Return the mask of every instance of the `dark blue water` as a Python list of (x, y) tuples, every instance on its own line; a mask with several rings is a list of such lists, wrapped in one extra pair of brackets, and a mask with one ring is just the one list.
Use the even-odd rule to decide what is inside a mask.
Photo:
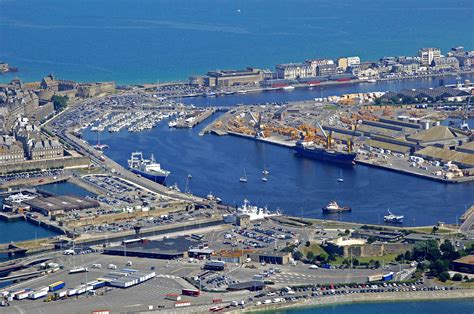
[(459, 299), (461, 300), (431, 301), (414, 301), (396, 302), (374, 303), (345, 304), (341, 305), (324, 306), (300, 309), (296, 309), (280, 310), (261, 313), (284, 314), (292, 314), (296, 313), (301, 314), (317, 314), (321, 313), (330, 314), (357, 314), (361, 313), (370, 314), (388, 313), (415, 314), (453, 313), (460, 314), (470, 314), (474, 313), (474, 300), (470, 299)]
[[(55, 236), (58, 234), (52, 230), (21, 220), (7, 222), (0, 220), (0, 243), (7, 243), (11, 241), (20, 241), (38, 238), (42, 238)], [(65, 182), (67, 183), (59, 183), (44, 185), (40, 188), (57, 194), (64, 195), (71, 195), (82, 196), (91, 195), (90, 193), (72, 184)], [(0, 198), (0, 204), (4, 199)]]
[[(450, 185), (359, 165), (355, 167), (343, 168), (337, 165), (301, 158), (290, 149), (230, 136), (221, 137), (209, 135), (200, 138), (198, 134), (205, 124), (201, 125), (194, 129), (169, 129), (164, 121), (154, 129), (139, 133), (130, 133), (125, 130), (117, 133), (104, 132), (100, 140), (111, 147), (104, 153), (125, 167), (131, 151), (142, 151), (147, 155), (153, 153), (164, 168), (172, 172), (166, 184), (171, 185), (176, 182), (184, 191), (187, 174), (191, 172), (192, 178), (189, 182), (189, 188), (192, 193), (203, 196), (211, 192), (222, 198), (225, 203), (240, 205), (245, 197), (259, 206), (267, 205), (271, 209), (282, 209), (285, 213), (300, 216), (322, 218), (371, 223), (381, 223), (388, 207), (398, 214), (405, 215), (405, 224), (409, 226), (416, 225), (434, 224), (439, 221), (454, 222), (474, 200), (474, 183)], [(354, 210), (350, 213), (331, 215), (323, 215), (320, 208), (333, 199), (344, 205), (350, 205)], [(270, 172), (267, 184), (261, 181), (261, 173), (265, 166)], [(86, 130), (85, 138), (94, 144), (96, 136)], [(240, 183), (239, 179), (246, 171), (249, 183)], [(335, 181), (342, 176), (346, 180), (342, 184)]]
[[(49, 72), (66, 79), (81, 80), (115, 80), (121, 83), (136, 82), (151, 82), (185, 78), (189, 75), (203, 73), (210, 69), (252, 66), (273, 68), (274, 64), (320, 57), (336, 57), (346, 55), (359, 55), (365, 60), (374, 60), (387, 55), (415, 55), (420, 47), (435, 46), (445, 51), (458, 44), (474, 49), (474, 37), (468, 34), (474, 27), (474, 5), (472, 0), (400, 0), (396, 1), (348, 0), (261, 0), (255, 1), (233, 0), (229, 1), (213, 0), (190, 1), (186, 0), (88, 0), (74, 1), (52, 0), (24, 0), (20, 1), (0, 1), (0, 58), (20, 68), (19, 77), (25, 80), (38, 80)], [(2, 78), (10, 79), (11, 75)]]
[[(235, 94), (231, 96), (209, 97), (184, 98), (179, 100), (187, 104), (193, 104), (197, 106), (231, 106), (239, 104), (276, 103), (294, 101), (309, 100), (336, 95), (355, 93), (363, 93), (379, 91), (399, 91), (403, 89), (425, 88), (439, 86), (441, 79), (445, 85), (456, 84), (456, 77), (452, 76), (441, 77), (418, 79), (413, 79), (390, 81), (382, 81), (374, 83), (345, 84), (322, 87), (300, 88), (290, 91), (277, 90), (244, 94)], [(467, 79), (474, 80), (474, 75), (470, 74), (461, 76), (463, 81)]]

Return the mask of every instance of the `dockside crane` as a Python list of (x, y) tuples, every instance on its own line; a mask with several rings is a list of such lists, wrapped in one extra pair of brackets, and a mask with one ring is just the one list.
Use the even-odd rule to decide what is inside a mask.
[(258, 115), (258, 119), (256, 118), (252, 112), (249, 109), (247, 110), (255, 124), (255, 137), (258, 138), (263, 138), (264, 136), (263, 132), (261, 128), (261, 114)]

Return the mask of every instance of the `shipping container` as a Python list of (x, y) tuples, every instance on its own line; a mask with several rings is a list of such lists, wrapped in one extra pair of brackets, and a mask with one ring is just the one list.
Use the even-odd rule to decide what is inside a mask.
[(65, 283), (63, 281), (59, 281), (54, 283), (50, 285), (49, 286), (49, 291), (53, 292), (61, 289), (65, 287)]
[(388, 281), (393, 280), (394, 274), (395, 273), (391, 272), (385, 275), (383, 275), (383, 281)]

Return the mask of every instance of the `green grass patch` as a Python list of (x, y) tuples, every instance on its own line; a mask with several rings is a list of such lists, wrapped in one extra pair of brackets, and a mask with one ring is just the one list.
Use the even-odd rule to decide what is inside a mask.
[(304, 244), (301, 248), (300, 251), (304, 256), (306, 256), (308, 252), (313, 252), (314, 256), (316, 256), (326, 252), (325, 251), (320, 245), (316, 244), (312, 244), (308, 247), (307, 248)]
[(338, 107), (334, 105), (327, 105), (322, 108), (325, 110), (336, 110)]

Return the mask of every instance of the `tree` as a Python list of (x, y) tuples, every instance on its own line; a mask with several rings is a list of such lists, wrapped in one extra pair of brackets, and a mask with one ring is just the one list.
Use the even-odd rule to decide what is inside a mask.
[(433, 226), (431, 233), (432, 234), (436, 234), (436, 233), (439, 229), (439, 227), (435, 226)]
[(314, 256), (314, 253), (312, 251), (308, 251), (310, 252), (307, 252), (306, 256), (308, 260), (313, 260)]
[(456, 252), (456, 251), (454, 247), (450, 241), (446, 239), (440, 246), (440, 250), (444, 259), (450, 260), (454, 260), (460, 257), (460, 253)]
[(67, 106), (68, 100), (69, 100), (68, 96), (63, 96), (55, 95), (51, 97), (52, 102), (53, 100), (54, 110), (58, 112), (64, 110)]
[(306, 241), (305, 245), (306, 247), (310, 247), (311, 245), (310, 241)]
[(359, 266), (360, 264), (359, 260), (355, 258), (354, 257), (352, 262), (354, 267), (355, 266)]
[(430, 265), (430, 274), (434, 276), (437, 276), (441, 274), (442, 273), (447, 271), (449, 267), (448, 268), (449, 264), (448, 261), (440, 259), (438, 259), (436, 260), (431, 262)]
[(299, 251), (297, 251), (293, 253), (293, 258), (296, 260), (301, 260), (303, 256), (303, 254)]
[(450, 275), (449, 272), (445, 271), (441, 273), (440, 273), (438, 277), (438, 278), (441, 282), (445, 282), (450, 279)]
[(457, 273), (453, 275), (452, 280), (455, 281), (462, 281), (463, 278), (461, 274), (459, 273)]
[(345, 232), (346, 235), (349, 235), (350, 234), (350, 230), (346, 229)]
[(371, 244), (376, 241), (376, 238), (373, 236), (369, 236), (367, 239), (367, 243), (370, 244)]
[(380, 266), (380, 261), (376, 260), (374, 263), (374, 267), (376, 268), (380, 268), (381, 264)]
[(323, 252), (317, 256), (316, 257), (317, 260), (322, 262), (324, 263), (328, 261), (328, 259), (329, 255), (327, 253)]

